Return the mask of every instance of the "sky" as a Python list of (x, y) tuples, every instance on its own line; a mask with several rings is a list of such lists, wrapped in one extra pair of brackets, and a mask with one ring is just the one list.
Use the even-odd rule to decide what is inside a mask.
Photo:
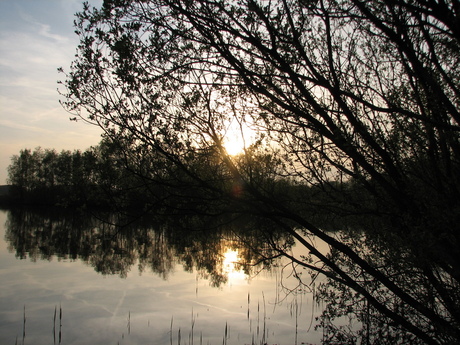
[[(84, 150), (99, 143), (101, 130), (97, 127), (69, 120), (70, 115), (58, 102), (64, 98), (58, 94), (58, 80), (64, 80), (64, 75), (56, 72), (60, 66), (67, 72), (75, 54), (79, 39), (73, 29), (74, 14), (82, 9), (83, 0), (0, 0), (0, 185), (6, 184), (8, 166), (13, 155), (18, 154), (21, 149), (38, 147), (54, 149), (58, 151), (79, 149)], [(89, 0), (90, 5), (100, 6), (103, 0)]]

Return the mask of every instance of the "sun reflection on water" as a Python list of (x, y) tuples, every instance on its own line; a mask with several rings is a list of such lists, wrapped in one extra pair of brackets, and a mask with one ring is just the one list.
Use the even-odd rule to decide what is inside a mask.
[(223, 255), (222, 269), (224, 274), (228, 277), (228, 284), (242, 283), (247, 280), (247, 276), (241, 267), (241, 259), (238, 255), (238, 250), (227, 249), (227, 250)]

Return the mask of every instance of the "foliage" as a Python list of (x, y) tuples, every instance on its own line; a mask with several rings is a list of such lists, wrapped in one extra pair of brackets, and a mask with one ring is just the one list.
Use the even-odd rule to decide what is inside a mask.
[(62, 202), (63, 193), (67, 202), (73, 203), (72, 196), (76, 198), (79, 194), (88, 184), (92, 178), (90, 169), (93, 169), (93, 162), (94, 158), (90, 150), (82, 154), (80, 151), (63, 151), (59, 153), (51, 149), (43, 149), (39, 147), (33, 151), (29, 149), (24, 149), (20, 151), (19, 155), (14, 155), (8, 168), (8, 183), (16, 187), (19, 191), (22, 201), (25, 202), (39, 199), (44, 204), (52, 204)]
[[(234, 211), (268, 219), (295, 238), (311, 252), (311, 258), (291, 258), (314, 272), (319, 272), (357, 293), (384, 319), (396, 323), (419, 341), (434, 344), (460, 342), (460, 301), (455, 291), (459, 290), (460, 144), (459, 140), (460, 52), (458, 6), (456, 2), (331, 0), (307, 1), (288, 0), (256, 1), (106, 0), (100, 9), (85, 6), (75, 22), (80, 41), (77, 57), (66, 77), (63, 106), (83, 119), (98, 125), (123, 152), (128, 169), (147, 183), (164, 186), (165, 197), (176, 199), (180, 209), (190, 205), (185, 197), (192, 197), (194, 212), (207, 212), (206, 203), (214, 213), (227, 204)], [(325, 232), (312, 210), (326, 207), (337, 215), (355, 217), (355, 229), (364, 227), (376, 244), (370, 256), (359, 246)], [(253, 149), (267, 158), (276, 156), (276, 169), (270, 170), (270, 178), (260, 181), (268, 172), (256, 173), (249, 148), (242, 159), (226, 154), (224, 144), (232, 123), (252, 128), (256, 134)], [(331, 250), (322, 253), (315, 245), (315, 240), (324, 242)], [(301, 186), (284, 193), (278, 187), (283, 184)], [(303, 195), (299, 193), (305, 186), (312, 189)], [(153, 170), (148, 161), (158, 164)]]
[(118, 162), (122, 157), (118, 156), (106, 141), (102, 141), (99, 146), (88, 149), (83, 152), (76, 150), (72, 152), (65, 150), (58, 153), (53, 149), (43, 149), (39, 147), (34, 150), (28, 149), (21, 150), (19, 154), (12, 157), (8, 170), (8, 183), (16, 188), (15, 193), (19, 194), (19, 203), (26, 204), (57, 205), (62, 206), (93, 204), (100, 206), (109, 199), (109, 195), (102, 192), (106, 190), (117, 189), (122, 185), (122, 177), (125, 166)]

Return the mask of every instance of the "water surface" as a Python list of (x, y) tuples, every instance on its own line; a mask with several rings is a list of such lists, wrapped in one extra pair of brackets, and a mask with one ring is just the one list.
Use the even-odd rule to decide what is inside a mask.
[(218, 237), (211, 239), (211, 245), (206, 245), (201, 237), (191, 246), (170, 234), (155, 230), (155, 225), (149, 230), (143, 229), (141, 233), (133, 232), (128, 241), (112, 234), (101, 236), (109, 228), (97, 220), (88, 216), (80, 222), (74, 218), (42, 217), (37, 214), (0, 211), (0, 279), (2, 288), (0, 294), (0, 344), (236, 344), (320, 344), (322, 333), (314, 330), (315, 320), (320, 308), (312, 299), (312, 293), (298, 288), (291, 269), (281, 264), (268, 270), (244, 270), (237, 264), (249, 255), (233, 238)]

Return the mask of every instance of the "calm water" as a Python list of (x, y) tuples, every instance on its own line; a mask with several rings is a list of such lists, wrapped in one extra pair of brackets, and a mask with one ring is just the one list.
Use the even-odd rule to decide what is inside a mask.
[[(157, 225), (137, 231), (130, 228), (130, 236), (124, 236), (90, 216), (54, 217), (48, 218), (37, 214), (0, 211), (0, 344), (218, 344), (320, 344), (322, 333), (314, 330), (315, 320), (321, 306), (312, 301), (312, 293), (296, 290), (297, 282), (291, 275), (291, 268), (280, 265), (269, 270), (246, 272), (237, 264), (251, 256), (233, 237), (217, 236), (209, 241), (209, 234), (199, 237), (191, 244), (181, 235), (172, 235)], [(294, 289), (295, 293), (288, 294), (287, 289)]]

